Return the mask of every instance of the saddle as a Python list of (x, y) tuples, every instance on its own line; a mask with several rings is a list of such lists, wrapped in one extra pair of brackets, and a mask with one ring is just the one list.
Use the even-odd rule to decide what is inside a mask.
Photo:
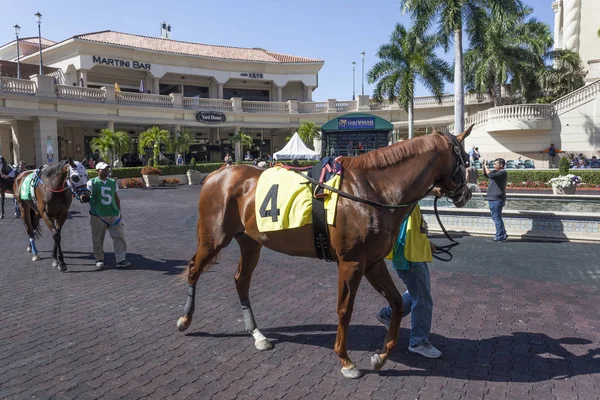
[[(312, 201), (312, 211), (313, 231), (317, 256), (322, 259), (328, 262), (332, 261), (327, 220), (327, 211), (324, 204), (324, 196), (325, 198), (324, 188), (311, 183)], [(336, 158), (330, 157), (326, 157), (314, 166), (308, 172), (308, 176), (322, 183), (326, 182), (336, 174), (342, 175), (342, 165)]]

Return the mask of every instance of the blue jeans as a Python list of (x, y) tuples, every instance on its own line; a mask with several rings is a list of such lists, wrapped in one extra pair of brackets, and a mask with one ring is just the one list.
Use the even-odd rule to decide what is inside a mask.
[(16, 199), (14, 199), (15, 213), (15, 215), (20, 216), (20, 211), (19, 206)]
[[(411, 322), (411, 329), (409, 342), (409, 346), (413, 347), (428, 342), (431, 329), (432, 320), (433, 300), (431, 294), (430, 276), (427, 263), (425, 262), (409, 262), (409, 270), (396, 270), (397, 273), (407, 287), (408, 290), (402, 295), (404, 308), (403, 318), (412, 313)], [(388, 305), (388, 315), (391, 315), (391, 309)]]
[(495, 240), (501, 240), (505, 238), (507, 234), (505, 228), (504, 223), (502, 219), (502, 212), (504, 205), (504, 201), (500, 200), (490, 200), (488, 202), (492, 218), (495, 224), (496, 229)]

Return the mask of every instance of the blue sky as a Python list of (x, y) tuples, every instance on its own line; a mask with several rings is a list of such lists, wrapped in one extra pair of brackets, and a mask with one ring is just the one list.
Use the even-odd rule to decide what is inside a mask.
[[(352, 61), (356, 61), (356, 94), (361, 93), (361, 52), (365, 51), (365, 72), (377, 61), (375, 55), (379, 46), (387, 41), (396, 23), (410, 24), (409, 17), (400, 15), (399, 0), (306, 0), (295, 2), (284, 0), (174, 0), (168, 1), (144, 0), (107, 0), (83, 3), (79, 0), (29, 1), (5, 1), (1, 13), (0, 43), (5, 43), (14, 39), (13, 25), (17, 23), (21, 26), (21, 37), (38, 36), (34, 13), (42, 13), (42, 36), (58, 42), (76, 34), (105, 30), (112, 30), (150, 36), (160, 36), (160, 22), (164, 20), (172, 25), (172, 39), (202, 43), (246, 47), (259, 47), (274, 51), (326, 60), (319, 76), (319, 88), (314, 92), (313, 99), (317, 101), (333, 98), (346, 100), (352, 97)], [(534, 17), (553, 26), (552, 0), (525, 0), (526, 4), (534, 8)], [(372, 94), (372, 87), (365, 81), (365, 94)], [(420, 86), (416, 95), (429, 95)], [(452, 93), (452, 83), (445, 88)], [(451, 61), (452, 53), (443, 57)]]

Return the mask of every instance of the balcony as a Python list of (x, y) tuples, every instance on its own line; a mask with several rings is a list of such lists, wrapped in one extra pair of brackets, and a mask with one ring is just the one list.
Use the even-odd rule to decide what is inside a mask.
[(500, 106), (487, 110), (487, 125), (486, 127), (488, 132), (512, 131), (525, 130), (548, 130), (552, 128), (553, 106), (550, 104), (523, 104), (521, 105), (516, 105)]
[[(222, 99), (184, 97), (180, 94), (162, 95), (116, 91), (111, 87), (98, 89), (66, 85), (54, 84), (50, 76), (43, 76), (30, 80), (2, 77), (0, 81), (0, 94), (35, 97), (52, 98), (73, 102), (114, 104), (128, 106), (167, 108), (190, 110), (232, 112), (266, 114), (316, 114), (362, 112), (385, 110), (400, 110), (398, 103), (392, 103), (387, 100), (376, 102), (366, 96), (358, 96), (358, 100), (338, 100), (332, 99), (322, 102), (300, 102), (293, 100), (282, 102), (248, 101), (240, 98)], [(415, 108), (436, 107), (442, 106), (451, 107), (454, 100), (454, 95), (443, 96), (441, 105), (433, 96), (415, 97)], [(490, 102), (488, 97), (466, 96), (467, 104), (478, 102)]]

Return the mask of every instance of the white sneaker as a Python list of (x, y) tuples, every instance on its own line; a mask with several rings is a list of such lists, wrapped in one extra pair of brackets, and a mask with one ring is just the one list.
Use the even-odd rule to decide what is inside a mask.
[(97, 268), (103, 268), (104, 266), (104, 262), (100, 260), (96, 260), (96, 263), (95, 264)]
[(391, 321), (391, 319), (387, 312), (387, 307), (384, 307), (377, 312), (376, 315), (377, 320), (385, 326), (387, 330), (389, 330)]
[(429, 342), (425, 342), (416, 346), (409, 346), (408, 350), (413, 353), (419, 354), (427, 358), (435, 359), (442, 357), (442, 352), (437, 349)]

